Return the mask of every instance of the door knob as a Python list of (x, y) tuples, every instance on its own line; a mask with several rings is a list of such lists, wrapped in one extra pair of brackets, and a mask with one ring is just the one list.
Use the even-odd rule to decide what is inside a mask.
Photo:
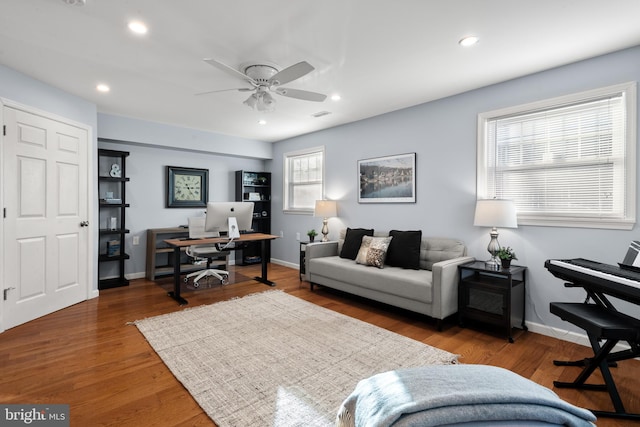
[(87, 221), (82, 221), (80, 224), (81, 227), (85, 227), (89, 226), (89, 222)]

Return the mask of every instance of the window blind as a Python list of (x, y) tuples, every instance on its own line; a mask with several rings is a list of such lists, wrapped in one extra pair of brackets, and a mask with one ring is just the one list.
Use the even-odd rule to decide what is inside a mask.
[(509, 111), (505, 114), (488, 116), (484, 123), (484, 141), (478, 151), (485, 156), (479, 161), (479, 191), (489, 198), (512, 199), (516, 204), (519, 220), (535, 219), (608, 220), (635, 220), (634, 188), (629, 188), (630, 176), (635, 180), (635, 153), (629, 158), (626, 90), (619, 90), (613, 93), (542, 107)]
[(322, 199), (323, 189), (323, 163), (324, 151), (313, 151), (289, 155), (286, 156), (286, 166), (287, 170), (285, 174), (287, 181), (286, 186), (287, 194), (285, 198), (286, 202), (284, 209), (293, 211), (298, 210), (306, 211), (314, 209), (315, 201)]

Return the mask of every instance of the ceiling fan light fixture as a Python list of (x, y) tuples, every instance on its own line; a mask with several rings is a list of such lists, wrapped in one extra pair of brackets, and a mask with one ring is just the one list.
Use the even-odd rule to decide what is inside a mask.
[(268, 93), (267, 92), (263, 92), (262, 95), (261, 100), (264, 105), (268, 107), (275, 107), (275, 101), (272, 96)]
[(255, 110), (258, 102), (258, 97), (256, 93), (255, 93), (251, 95), (242, 103)]
[(253, 109), (262, 112), (274, 111), (275, 107), (275, 101), (269, 93), (262, 91), (250, 95), (243, 103), (245, 105)]

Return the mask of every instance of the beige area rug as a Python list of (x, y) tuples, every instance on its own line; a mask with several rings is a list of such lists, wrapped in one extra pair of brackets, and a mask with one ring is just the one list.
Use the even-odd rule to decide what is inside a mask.
[(234, 427), (333, 426), (339, 406), (360, 380), (378, 373), (405, 367), (456, 363), (457, 356), (364, 322), (326, 309), (280, 291), (266, 291), (241, 298), (189, 309), (134, 322), (168, 367), (219, 427)]

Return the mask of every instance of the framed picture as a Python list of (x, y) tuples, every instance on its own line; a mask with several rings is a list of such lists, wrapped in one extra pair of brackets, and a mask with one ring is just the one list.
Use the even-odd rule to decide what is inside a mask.
[(416, 203), (416, 153), (409, 153), (368, 159), (358, 160), (359, 190), (358, 203)]
[(202, 169), (167, 166), (166, 191), (166, 208), (199, 208), (206, 207), (208, 199), (208, 169)]

